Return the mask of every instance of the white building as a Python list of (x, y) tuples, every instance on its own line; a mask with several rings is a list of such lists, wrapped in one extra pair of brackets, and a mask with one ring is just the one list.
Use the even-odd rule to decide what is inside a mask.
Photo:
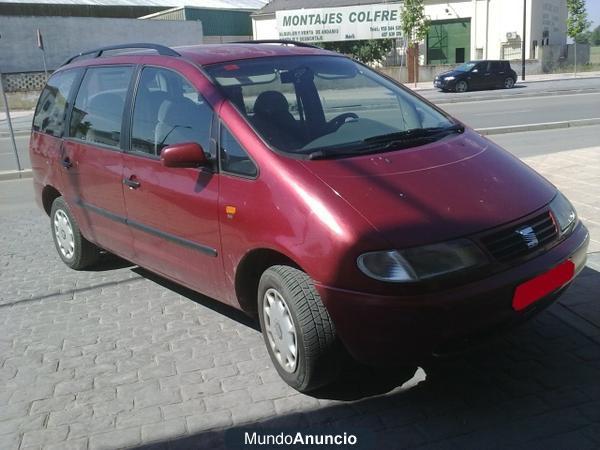
[[(526, 5), (525, 44), (526, 58), (536, 58), (540, 46), (567, 44), (566, 23), (567, 13), (566, 0), (455, 0), (451, 1), (425, 0), (425, 13), (432, 22), (427, 38), (422, 47), (422, 62), (429, 64), (452, 64), (471, 59), (520, 59), (523, 35), (524, 4)], [(335, 40), (341, 40), (339, 36), (359, 38), (359, 33), (348, 33), (346, 26), (357, 28), (357, 24), (341, 23), (347, 19), (329, 15), (341, 11), (370, 10), (397, 6), (401, 15), (402, 2), (351, 0), (274, 0), (252, 15), (253, 34), (255, 39), (302, 38), (312, 21), (325, 22), (323, 26), (328, 31), (317, 31), (319, 36), (323, 36), (339, 25), (341, 32)], [(285, 14), (302, 13), (296, 10), (310, 10), (310, 23), (297, 21), (295, 28), (289, 18), (284, 22), (282, 18)], [(390, 22), (386, 22), (383, 27), (378, 27), (374, 20), (369, 20), (362, 26), (372, 30), (391, 30)], [(301, 40), (333, 40), (310, 35)]]

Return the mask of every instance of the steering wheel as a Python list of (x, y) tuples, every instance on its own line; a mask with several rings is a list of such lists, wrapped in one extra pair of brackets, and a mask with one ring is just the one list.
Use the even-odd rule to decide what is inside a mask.
[(330, 120), (327, 124), (327, 130), (330, 132), (336, 131), (338, 129), (346, 122), (346, 120), (350, 118), (355, 119), (359, 118), (357, 114), (350, 112), (344, 113), (337, 116)]

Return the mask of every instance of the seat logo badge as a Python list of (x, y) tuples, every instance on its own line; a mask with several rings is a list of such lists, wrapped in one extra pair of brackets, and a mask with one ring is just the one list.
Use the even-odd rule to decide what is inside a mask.
[(525, 243), (529, 249), (536, 247), (539, 243), (537, 235), (532, 227), (529, 226), (516, 230), (516, 233), (520, 235)]

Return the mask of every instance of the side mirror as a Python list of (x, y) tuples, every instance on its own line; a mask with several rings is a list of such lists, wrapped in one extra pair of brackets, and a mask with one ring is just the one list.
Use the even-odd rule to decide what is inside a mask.
[(209, 162), (202, 148), (198, 143), (192, 142), (186, 142), (165, 147), (161, 152), (160, 159), (163, 166), (168, 167), (177, 167), (181, 168), (206, 166)]

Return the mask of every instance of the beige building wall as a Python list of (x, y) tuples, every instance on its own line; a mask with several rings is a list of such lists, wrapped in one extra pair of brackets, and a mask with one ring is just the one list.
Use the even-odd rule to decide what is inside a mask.
[[(470, 59), (492, 59), (507, 58), (520, 59), (523, 28), (523, 0), (457, 0), (451, 1), (425, 0), (425, 13), (432, 21), (470, 18), (471, 22), (471, 50)], [(526, 35), (526, 58), (537, 56), (533, 50), (533, 41), (537, 41), (538, 47), (542, 45), (544, 31), (548, 31), (548, 45), (566, 45), (566, 19), (567, 15), (566, 0), (525, 0), (527, 6)], [(276, 24), (275, 14), (265, 15), (258, 14), (252, 17), (254, 39), (278, 39)], [(372, 3), (384, 3), (375, 1)]]

